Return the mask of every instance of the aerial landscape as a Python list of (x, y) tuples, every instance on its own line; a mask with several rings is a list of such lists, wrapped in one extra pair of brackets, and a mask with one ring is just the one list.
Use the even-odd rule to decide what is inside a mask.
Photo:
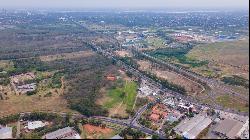
[(68, 0), (0, 0), (0, 139), (249, 139), (249, 0), (202, 0), (137, 0), (87, 0), (83, 1), (79, 0), (72, 2)]

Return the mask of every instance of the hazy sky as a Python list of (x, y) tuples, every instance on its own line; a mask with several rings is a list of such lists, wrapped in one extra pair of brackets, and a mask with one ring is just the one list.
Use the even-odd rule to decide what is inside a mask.
[(249, 0), (0, 0), (0, 7), (3, 8), (37, 8), (35, 7), (44, 8), (101, 8), (99, 7), (106, 8), (157, 8), (161, 7), (162, 8), (166, 7), (169, 8), (173, 8), (178, 7), (183, 8), (198, 8), (196, 7), (203, 8), (247, 8), (248, 10)]

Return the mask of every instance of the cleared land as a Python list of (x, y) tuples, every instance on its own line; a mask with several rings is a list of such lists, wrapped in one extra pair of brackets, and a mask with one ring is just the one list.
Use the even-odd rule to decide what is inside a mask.
[(115, 135), (116, 132), (112, 129), (106, 127), (104, 128), (101, 127), (88, 124), (87, 124), (83, 125), (83, 127), (82, 138), (87, 139), (107, 139)]
[(0, 101), (0, 116), (4, 116), (21, 112), (40, 111), (49, 111), (54, 112), (52, 111), (61, 112), (74, 112), (74, 111), (69, 109), (67, 106), (68, 105), (66, 100), (59, 96), (54, 96), (47, 98), (43, 98), (38, 96), (40, 95), (30, 96), (20, 96), (12, 95), (9, 100)]
[(239, 75), (247, 79), (249, 79), (249, 42), (248, 38), (243, 40), (228, 42), (224, 42), (201, 45), (194, 47), (187, 55), (187, 57), (200, 60), (207, 60), (209, 61), (208, 70), (206, 71), (202, 70), (205, 68), (199, 68), (194, 70), (202, 74), (206, 73), (211, 74), (216, 73), (216, 71), (219, 72), (219, 77), (221, 77), (227, 75)]
[(249, 103), (240, 102), (240, 101), (234, 98), (227, 95), (223, 95), (218, 97), (217, 96), (216, 101), (217, 103), (225, 107), (226, 108), (233, 108), (238, 110), (239, 111), (244, 112), (248, 112), (249, 110)]

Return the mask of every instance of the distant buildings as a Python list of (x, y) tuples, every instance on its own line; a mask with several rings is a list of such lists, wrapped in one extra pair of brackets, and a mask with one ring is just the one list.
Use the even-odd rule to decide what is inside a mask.
[(32, 83), (26, 84), (24, 83), (27, 83), (27, 80), (31, 80), (35, 78), (35, 74), (31, 72), (23, 74), (12, 76), (11, 77), (11, 85), (14, 89), (17, 95), (18, 94), (24, 94), (28, 92), (31, 92), (36, 90), (36, 83)]
[(187, 139), (194, 139), (198, 137), (198, 135), (212, 123), (212, 120), (209, 118), (205, 116), (201, 115), (198, 115), (192, 118), (193, 119), (188, 119), (184, 120), (178, 125), (173, 129), (176, 133), (182, 136)]
[(60, 129), (56, 131), (49, 133), (43, 136), (44, 139), (81, 139), (80, 135), (74, 130), (72, 129), (74, 128), (69, 127), (65, 127), (67, 128)]
[(12, 139), (12, 128), (10, 127), (3, 127), (1, 128), (0, 126), (0, 139)]

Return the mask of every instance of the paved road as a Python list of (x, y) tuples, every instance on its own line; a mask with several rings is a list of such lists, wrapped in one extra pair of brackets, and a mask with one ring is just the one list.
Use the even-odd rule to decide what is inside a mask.
[(138, 53), (146, 58), (159, 64), (165, 66), (170, 69), (173, 70), (179, 74), (183, 75), (183, 76), (188, 78), (189, 79), (206, 85), (210, 87), (215, 93), (219, 90), (224, 92), (227, 93), (231, 94), (231, 95), (239, 97), (239, 98), (248, 102), (249, 100), (250, 99), (245, 96), (232, 90), (232, 89), (226, 86), (222, 82), (215, 80), (204, 77), (193, 72), (185, 69), (184, 68), (175, 66), (174, 64), (168, 63), (162, 60), (160, 60), (145, 53), (141, 52), (136, 49), (133, 49), (134, 52)]
[[(228, 109), (223, 108), (223, 107), (216, 104), (210, 104), (210, 105), (202, 103), (203, 102), (198, 101), (192, 97), (188, 96), (185, 96), (181, 94), (168, 89), (163, 87), (161, 84), (148, 77), (142, 73), (138, 70), (128, 65), (121, 61), (116, 59), (114, 56), (115, 56), (112, 52), (108, 52), (104, 50), (97, 46), (93, 46), (93, 45), (91, 46), (93, 50), (103, 55), (104, 56), (109, 58), (115, 61), (128, 71), (132, 73), (137, 77), (138, 77), (142, 78), (146, 80), (154, 85), (159, 86), (157, 87), (161, 88), (161, 92), (166, 93), (172, 94), (173, 95), (178, 98), (182, 98), (182, 99), (187, 101), (191, 103), (193, 103), (198, 106), (202, 106), (212, 108), (219, 110), (226, 111), (228, 112), (237, 114), (246, 116), (248, 113), (239, 112), (234, 110)], [(211, 79), (208, 79), (209, 82), (211, 82)], [(211, 94), (210, 96), (212, 96)]]

